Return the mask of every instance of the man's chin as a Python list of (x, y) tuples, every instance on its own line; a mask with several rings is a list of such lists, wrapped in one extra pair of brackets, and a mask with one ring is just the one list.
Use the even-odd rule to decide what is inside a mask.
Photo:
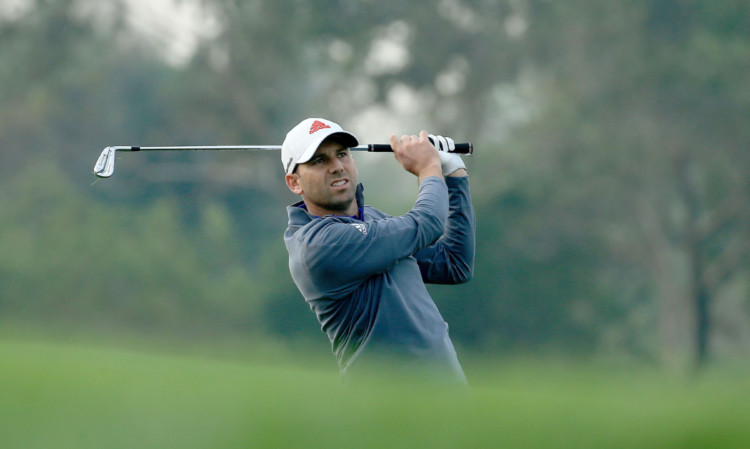
[(355, 204), (355, 198), (351, 198), (343, 199), (340, 201), (332, 201), (327, 205), (329, 210), (335, 211), (340, 214), (347, 214), (353, 208), (353, 204)]
[(337, 215), (352, 215), (354, 214), (350, 214), (351, 210), (351, 202), (349, 205), (337, 204), (329, 206), (329, 210), (333, 211)]

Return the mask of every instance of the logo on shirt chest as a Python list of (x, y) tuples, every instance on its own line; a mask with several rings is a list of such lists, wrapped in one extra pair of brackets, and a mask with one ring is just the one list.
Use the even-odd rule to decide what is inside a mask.
[(365, 225), (360, 223), (351, 223), (351, 227), (352, 225), (354, 227), (365, 235), (367, 235), (367, 229)]

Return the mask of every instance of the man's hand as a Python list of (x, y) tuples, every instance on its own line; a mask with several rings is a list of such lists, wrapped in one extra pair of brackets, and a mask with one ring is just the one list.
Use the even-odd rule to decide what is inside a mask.
[(404, 169), (418, 177), (420, 182), (425, 178), (433, 176), (438, 177), (442, 179), (442, 171), (440, 157), (437, 150), (429, 140), (427, 132), (422, 130), (419, 136), (413, 136), (403, 135), (400, 139), (395, 135), (391, 135), (390, 139), (390, 143), (397, 161), (401, 164)]
[(453, 139), (446, 137), (429, 134), (428, 136), (432, 141), (438, 150), (440, 159), (443, 176), (467, 176), (464, 163), (461, 157), (457, 154), (452, 152), (455, 148), (455, 143)]

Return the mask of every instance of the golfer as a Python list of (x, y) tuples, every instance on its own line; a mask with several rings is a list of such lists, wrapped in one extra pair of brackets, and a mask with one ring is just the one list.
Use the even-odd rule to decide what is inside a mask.
[[(402, 216), (393, 217), (365, 204), (356, 165), (349, 149), (358, 145), (358, 139), (334, 122), (320, 118), (308, 118), (294, 127), (283, 142), (281, 156), (287, 187), (302, 200), (287, 207), (289, 222), (284, 236), (292, 278), (329, 338), (345, 384), (372, 373), (374, 368), (416, 375), (419, 379), (467, 383), (449, 335), (448, 327), (425, 287), (425, 283), (454, 284), (466, 282), (472, 277), (475, 246), (475, 222), (466, 169), (459, 155), (437, 150), (423, 130), (419, 136), (391, 136), (390, 141), (396, 160), (419, 180), (419, 191), (414, 208)], [(443, 149), (453, 141), (439, 136), (432, 136)]]

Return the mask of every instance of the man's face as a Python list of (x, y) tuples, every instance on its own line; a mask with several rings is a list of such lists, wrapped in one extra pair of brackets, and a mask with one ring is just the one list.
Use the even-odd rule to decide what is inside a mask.
[(295, 173), (286, 176), (286, 182), (292, 192), (301, 195), (310, 213), (317, 216), (334, 215), (354, 215), (358, 213), (356, 201), (356, 188), (358, 181), (358, 172), (349, 148), (335, 141), (324, 141), (313, 156), (308, 162), (298, 165)]

